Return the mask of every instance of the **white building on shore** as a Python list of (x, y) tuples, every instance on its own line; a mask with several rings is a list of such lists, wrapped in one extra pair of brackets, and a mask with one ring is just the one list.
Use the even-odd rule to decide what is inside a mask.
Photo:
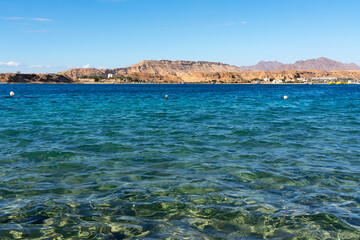
[(335, 81), (339, 78), (333, 77), (314, 77), (316, 78), (312, 78), (312, 80), (317, 81), (315, 80), (320, 81), (318, 80), (323, 81)]
[(283, 83), (283, 80), (279, 79), (276, 79), (271, 82), (275, 84), (279, 84)]

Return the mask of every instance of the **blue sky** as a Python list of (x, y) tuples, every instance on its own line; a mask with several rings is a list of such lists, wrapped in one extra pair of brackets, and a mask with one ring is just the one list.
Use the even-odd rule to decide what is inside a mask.
[(297, 60), (324, 57), (348, 63), (353, 62), (360, 65), (360, 0), (354, 0), (191, 0), (0, 0), (0, 72), (56, 72), (75, 67), (105, 67), (109, 68), (124, 67), (137, 63), (142, 60), (198, 60), (222, 62), (239, 66), (255, 64), (262, 60), (275, 60), (285, 63), (291, 63)]

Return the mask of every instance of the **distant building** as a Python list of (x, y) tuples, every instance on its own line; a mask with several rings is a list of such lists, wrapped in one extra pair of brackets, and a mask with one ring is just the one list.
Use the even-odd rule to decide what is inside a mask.
[(292, 79), (291, 79), (286, 79), (285, 82), (288, 83), (292, 83), (296, 81)]
[(320, 77), (316, 78), (312, 78), (312, 80), (337, 80), (337, 78), (335, 77)]
[(272, 83), (277, 84), (283, 83), (283, 80), (277, 79), (276, 79), (272, 81)]
[(264, 82), (270, 82), (270, 79), (268, 78), (264, 78)]
[(107, 78), (113, 78), (113, 74), (108, 74)]

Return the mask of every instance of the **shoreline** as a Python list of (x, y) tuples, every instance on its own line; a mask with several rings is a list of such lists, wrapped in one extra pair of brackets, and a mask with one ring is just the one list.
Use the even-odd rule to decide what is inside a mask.
[(349, 83), (336, 84), (336, 83), (331, 84), (327, 83), (315, 83), (311, 84), (305, 83), (258, 83), (260, 84), (252, 83), (216, 83), (216, 84), (200, 82), (186, 83), (185, 84), (181, 83), (123, 83), (101, 82), (78, 82), (66, 83), (50, 82), (46, 83), (42, 82), (7, 82), (0, 84), (0, 85), (23, 84), (57, 84), (64, 85), (68, 84), (85, 85), (151, 85), (203, 85), (311, 85), (360, 85), (359, 83), (355, 84)]

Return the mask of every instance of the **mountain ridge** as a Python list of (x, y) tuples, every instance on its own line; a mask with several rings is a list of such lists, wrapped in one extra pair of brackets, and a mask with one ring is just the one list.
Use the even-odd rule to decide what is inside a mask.
[(253, 71), (270, 71), (293, 70), (315, 70), (324, 71), (347, 70), (360, 70), (360, 66), (353, 63), (344, 63), (340, 62), (324, 57), (320, 57), (320, 58), (304, 60), (299, 60), (292, 64), (285, 64), (275, 61), (262, 61), (257, 64), (251, 66), (241, 67), (246, 70)]
[(332, 60), (332, 59), (322, 57), (317, 59), (299, 60), (292, 64), (284, 64), (277, 61), (261, 61), (255, 65), (247, 66), (240, 66), (240, 67), (228, 64), (218, 62), (196, 61), (190, 61), (178, 60), (174, 61), (168, 60), (144, 60), (128, 67), (109, 69), (83, 68), (77, 68), (57, 73), (72, 78), (76, 78), (93, 75), (105, 77), (109, 74), (113, 74), (113, 76), (117, 76), (126, 75), (130, 73), (141, 73), (158, 74), (162, 75), (166, 74), (181, 77), (189, 75), (196, 72), (231, 72), (254, 71), (271, 71), (294, 70), (305, 70), (328, 71), (360, 70), (360, 66), (353, 63), (344, 63)]

